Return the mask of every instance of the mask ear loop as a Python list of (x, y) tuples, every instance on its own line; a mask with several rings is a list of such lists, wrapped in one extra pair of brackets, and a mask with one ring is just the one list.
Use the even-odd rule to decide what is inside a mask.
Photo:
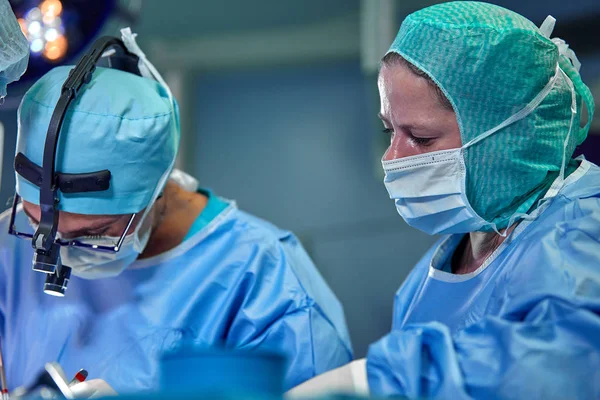
[(526, 117), (536, 109), (549, 94), (555, 85), (559, 75), (560, 68), (557, 66), (555, 73), (543, 89), (524, 107), (501, 123), (476, 137), (462, 146), (462, 151), (474, 145), (485, 139), (500, 130)]

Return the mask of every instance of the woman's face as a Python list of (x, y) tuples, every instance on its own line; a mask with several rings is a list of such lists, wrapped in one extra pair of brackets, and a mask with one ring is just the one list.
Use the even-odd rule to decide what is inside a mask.
[(384, 65), (380, 71), (378, 82), (381, 104), (379, 116), (384, 125), (384, 131), (390, 134), (390, 144), (383, 157), (385, 161), (441, 150), (457, 148), (461, 147), (461, 140), (459, 127), (454, 112), (443, 105), (437, 96), (435, 90), (425, 78), (417, 76), (404, 65)]

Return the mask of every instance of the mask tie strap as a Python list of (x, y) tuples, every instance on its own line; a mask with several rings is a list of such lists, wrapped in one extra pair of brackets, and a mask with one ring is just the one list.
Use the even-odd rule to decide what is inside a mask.
[(543, 89), (524, 107), (519, 111), (508, 118), (500, 124), (476, 137), (461, 147), (465, 149), (481, 141), (502, 129), (526, 117), (534, 111), (548, 95), (556, 83), (559, 73), (559, 69), (557, 66), (556, 72)]

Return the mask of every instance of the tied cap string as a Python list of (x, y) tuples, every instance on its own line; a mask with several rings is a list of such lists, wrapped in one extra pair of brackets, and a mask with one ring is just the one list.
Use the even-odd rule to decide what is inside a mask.
[[(549, 15), (547, 17), (539, 28), (542, 35), (552, 41), (557, 47), (560, 55), (568, 59), (579, 74), (581, 64), (575, 53), (563, 39), (557, 38), (551, 38), (556, 22), (555, 18)], [(577, 112), (576, 95), (574, 84), (568, 75), (561, 69), (562, 74), (571, 92), (571, 119), (569, 131), (563, 146), (563, 159), (560, 172), (560, 178), (564, 179), (566, 163), (566, 154), (567, 148), (575, 121), (575, 117)]]
[(580, 72), (581, 64), (577, 57), (575, 53), (563, 39), (550, 37), (555, 27), (556, 19), (549, 15), (542, 24), (540, 28), (541, 34), (553, 42), (558, 48), (559, 54), (569, 59), (575, 68), (577, 72)]
[(593, 96), (589, 88), (584, 84), (579, 75), (581, 64), (574, 52), (565, 41), (559, 38), (550, 38), (555, 25), (556, 21), (552, 16), (548, 16), (540, 28), (540, 33), (545, 37), (553, 42), (558, 48), (560, 55), (568, 59), (572, 64), (576, 73), (568, 73), (569, 78), (575, 87), (577, 92), (583, 99), (588, 113), (588, 117), (586, 125), (578, 134), (577, 144), (580, 144), (585, 138), (590, 128), (594, 113), (595, 107)]
[(162, 76), (154, 66), (147, 58), (145, 54), (138, 45), (136, 41), (137, 34), (133, 33), (129, 27), (121, 29), (122, 41), (130, 52), (138, 56), (139, 60), (138, 67), (143, 77), (156, 80), (164, 87), (168, 94), (170, 101), (173, 102), (171, 91)]

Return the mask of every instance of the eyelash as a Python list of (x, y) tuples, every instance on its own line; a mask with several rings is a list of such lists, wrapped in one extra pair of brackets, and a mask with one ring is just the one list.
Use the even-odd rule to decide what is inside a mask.
[[(430, 144), (431, 144), (432, 138), (423, 138), (417, 137), (411, 134), (409, 134), (409, 140), (419, 145), (426, 146)], [(388, 135), (392, 135), (393, 133), (393, 129), (385, 128), (382, 132)]]
[(102, 235), (89, 235), (84, 238), (88, 239), (101, 239), (102, 237)]

